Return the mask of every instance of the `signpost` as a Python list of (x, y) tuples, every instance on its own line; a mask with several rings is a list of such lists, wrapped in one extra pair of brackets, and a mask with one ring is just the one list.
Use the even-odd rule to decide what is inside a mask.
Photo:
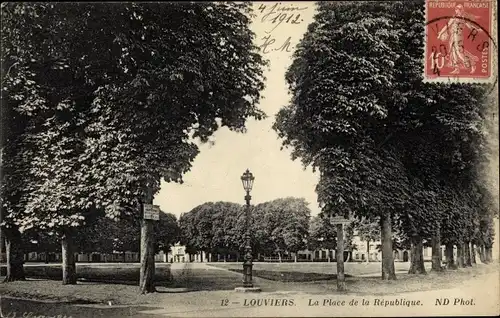
[(159, 206), (150, 204), (144, 204), (144, 219), (147, 220), (154, 220), (158, 221), (159, 220), (160, 208)]
[(335, 216), (330, 219), (332, 224), (336, 225), (337, 231), (337, 247), (336, 251), (337, 273), (337, 290), (342, 291), (346, 290), (345, 276), (344, 269), (344, 233), (343, 228), (344, 224), (352, 223), (350, 219), (339, 216)]

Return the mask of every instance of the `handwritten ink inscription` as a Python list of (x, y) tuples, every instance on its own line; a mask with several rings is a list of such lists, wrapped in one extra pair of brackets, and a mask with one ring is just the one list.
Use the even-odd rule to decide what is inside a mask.
[(292, 44), (292, 36), (284, 36), (281, 34), (277, 34), (276, 30), (285, 25), (291, 26), (300, 24), (304, 21), (301, 15), (303, 11), (308, 9), (308, 7), (298, 5), (290, 3), (284, 4), (280, 3), (276, 3), (272, 5), (264, 4), (260, 4), (257, 10), (257, 16), (258, 22), (263, 23), (270, 26), (264, 31), (266, 35), (260, 39), (261, 43), (259, 46), (265, 55), (274, 51), (285, 52), (291, 52), (295, 44)]

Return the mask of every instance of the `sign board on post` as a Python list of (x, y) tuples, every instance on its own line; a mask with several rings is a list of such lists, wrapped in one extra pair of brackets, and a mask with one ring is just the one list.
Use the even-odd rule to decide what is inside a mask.
[(143, 204), (144, 212), (144, 216), (143, 216), (145, 220), (159, 220), (160, 209), (159, 206), (150, 204)]
[(330, 219), (332, 224), (348, 224), (352, 222), (352, 220), (341, 216), (335, 216)]

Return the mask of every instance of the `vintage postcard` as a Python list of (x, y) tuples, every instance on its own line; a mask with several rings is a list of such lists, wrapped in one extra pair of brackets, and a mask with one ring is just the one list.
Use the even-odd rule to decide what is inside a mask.
[(497, 3), (491, 0), (407, 0), (403, 1), (159, 2), (1, 3), (0, 317), (145, 317), (356, 317), (500, 315), (498, 73)]

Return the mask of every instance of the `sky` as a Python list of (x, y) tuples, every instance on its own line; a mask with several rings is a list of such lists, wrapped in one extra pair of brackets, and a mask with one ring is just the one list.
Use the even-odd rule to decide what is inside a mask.
[(299, 160), (291, 161), (290, 150), (280, 150), (281, 142), (272, 127), (275, 114), (289, 102), (289, 97), (284, 75), (292, 60), (293, 49), (303, 36), (314, 14), (314, 2), (253, 2), (256, 16), (251, 26), (256, 35), (255, 42), (269, 61), (269, 66), (266, 72), (266, 87), (259, 107), (268, 115), (267, 119), (259, 121), (250, 119), (247, 124), (247, 132), (243, 134), (230, 131), (226, 128), (222, 128), (214, 134), (214, 145), (206, 144), (200, 146), (200, 153), (194, 161), (190, 172), (184, 175), (184, 184), (162, 182), (161, 191), (155, 196), (153, 203), (160, 206), (162, 210), (178, 216), (205, 202), (227, 201), (243, 204), (245, 195), (240, 178), (247, 168), (256, 176), (251, 194), (253, 205), (279, 198), (290, 197), (306, 198), (313, 216), (319, 213), (315, 188), (318, 181), (318, 175), (312, 172), (311, 168), (305, 169)]

